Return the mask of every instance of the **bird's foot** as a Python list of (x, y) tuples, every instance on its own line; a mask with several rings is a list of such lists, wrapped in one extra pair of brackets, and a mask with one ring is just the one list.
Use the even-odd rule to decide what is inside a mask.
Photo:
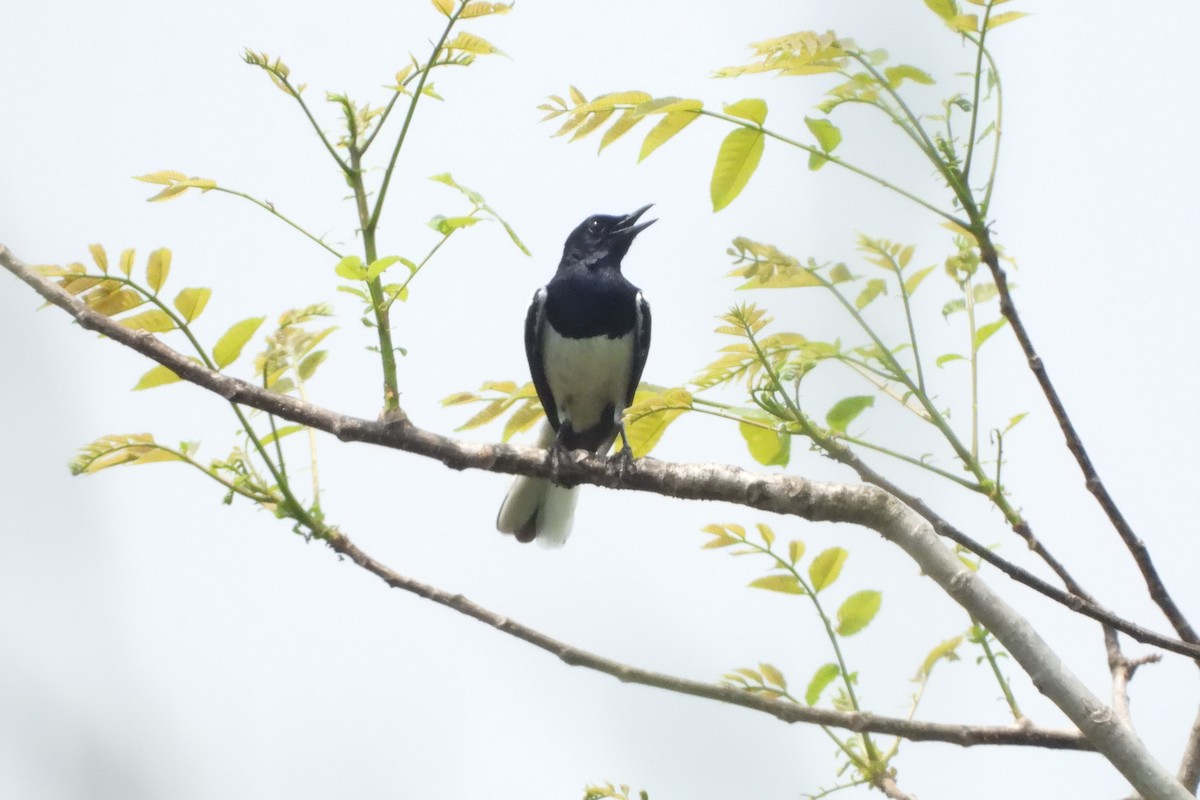
[(571, 451), (569, 450), (556, 440), (549, 447), (547, 453), (547, 457), (550, 469), (550, 480), (557, 485), (563, 485), (560, 479), (559, 474), (564, 464), (569, 460)]
[(615, 466), (619, 478), (623, 481), (634, 462), (634, 458), (631, 450), (627, 445), (609, 456), (609, 462)]

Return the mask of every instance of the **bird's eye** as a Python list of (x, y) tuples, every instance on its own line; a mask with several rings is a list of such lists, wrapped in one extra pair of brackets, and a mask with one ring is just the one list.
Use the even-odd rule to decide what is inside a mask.
[(596, 219), (593, 219), (588, 222), (588, 228), (590, 232), (596, 233), (600, 232), (602, 226), (600, 220)]

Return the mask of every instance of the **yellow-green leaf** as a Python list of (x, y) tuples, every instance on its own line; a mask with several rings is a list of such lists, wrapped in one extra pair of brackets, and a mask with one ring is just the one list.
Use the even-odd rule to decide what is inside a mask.
[(739, 431), (746, 443), (750, 453), (757, 462), (766, 466), (786, 466), (790, 458), (790, 448), (791, 438), (789, 434), (766, 428), (746, 422), (739, 422)]
[(495, 14), (504, 14), (511, 10), (512, 4), (499, 3), (495, 2), (486, 2), (479, 0), (467, 4), (460, 15), (460, 19), (465, 19)]
[(896, 65), (885, 70), (885, 74), (889, 87), (895, 88), (901, 85), (904, 80), (911, 80), (922, 85), (930, 85), (936, 81), (926, 72), (910, 65)]
[(211, 288), (187, 288), (180, 292), (174, 301), (174, 305), (188, 323), (195, 320), (203, 311), (211, 295)]
[(694, 110), (679, 110), (667, 113), (648, 133), (645, 138), (638, 158), (639, 162), (643, 160), (663, 144), (681, 131), (699, 116)]
[(918, 672), (917, 679), (928, 677), (936, 663), (941, 660), (952, 661), (960, 660), (956, 651), (962, 640), (963, 636), (957, 636), (946, 640), (934, 647), (926, 657)]
[(793, 540), (789, 542), (788, 549), (789, 562), (794, 565), (801, 559), (805, 551), (805, 544), (799, 540)]
[(109, 316), (114, 316), (143, 304), (145, 300), (139, 292), (128, 288), (124, 288), (98, 299), (93, 303), (88, 295), (90, 306), (99, 313)]
[(599, 127), (604, 124), (613, 113), (613, 109), (608, 109), (590, 113), (587, 120), (576, 128), (574, 134), (569, 141), (575, 141), (586, 136)]
[(976, 351), (995, 333), (1007, 323), (1007, 319), (1003, 317), (993, 322), (985, 325), (976, 330), (973, 346)]
[(762, 99), (748, 98), (725, 106), (723, 111), (728, 115), (750, 120), (760, 126), (764, 124), (768, 111), (766, 102)]
[(223, 368), (233, 363), (240, 355), (245, 345), (259, 328), (266, 317), (255, 317), (246, 319), (234, 324), (222, 335), (213, 348), (213, 359), (219, 368)]
[(805, 695), (805, 700), (808, 705), (815, 705), (820, 698), (822, 692), (840, 673), (839, 667), (832, 663), (828, 663), (817, 669), (809, 683)]
[(995, 15), (989, 18), (988, 22), (987, 29), (990, 30), (1029, 15), (1029, 12), (1012, 11)]
[(506, 442), (510, 440), (513, 435), (527, 430), (545, 415), (539, 403), (527, 402), (519, 407), (510, 417), (505, 425), (502, 436), (502, 441)]
[(159, 248), (150, 254), (147, 266), (147, 284), (156, 295), (161, 288), (169, 275), (173, 252), (166, 248)]
[(865, 590), (853, 594), (843, 602), (837, 613), (838, 624), (836, 630), (839, 635), (850, 636), (864, 629), (873, 619), (881, 607), (881, 592), (874, 590)]
[(654, 114), (666, 114), (679, 111), (698, 111), (703, 108), (703, 101), (696, 99), (690, 99), (674, 97), (664, 97), (655, 99), (642, 103), (633, 109), (634, 113), (640, 116)]
[(324, 350), (320, 350), (308, 354), (300, 363), (297, 368), (297, 371), (301, 380), (307, 381), (314, 375), (316, 370), (328, 358), (328, 351)]
[(94, 261), (106, 275), (109, 268), (107, 256), (106, 252), (102, 245), (98, 244), (91, 244), (88, 247)]
[(813, 134), (822, 150), (826, 153), (832, 152), (842, 142), (842, 135), (839, 128), (828, 119), (804, 117), (804, 121), (812, 134)]
[(885, 281), (881, 279), (876, 278), (868, 281), (866, 285), (857, 297), (855, 301), (856, 307), (860, 310), (864, 308), (876, 298), (880, 294), (886, 294), (887, 285)]
[(575, 113), (602, 111), (613, 111), (617, 105), (625, 105), (638, 107), (652, 101), (652, 97), (648, 93), (640, 91), (625, 91), (606, 94), (596, 98), (589, 102), (578, 106), (571, 110)]
[(959, 13), (955, 0), (925, 0), (926, 5), (945, 21), (950, 21)]
[(833, 583), (837, 579), (849, 553), (841, 547), (833, 547), (824, 551), (815, 558), (809, 568), (809, 574), (814, 592), (819, 592)]
[(133, 330), (141, 330), (153, 333), (161, 333), (175, 329), (175, 324), (168, 314), (158, 309), (152, 309), (120, 320), (120, 324)]
[(350, 280), (366, 280), (367, 271), (359, 257), (355, 255), (351, 255), (343, 258), (335, 265), (335, 273), (340, 277)]
[(479, 36), (465, 32), (459, 32), (454, 39), (446, 43), (445, 48), (482, 55), (495, 54), (505, 55), (502, 51), (494, 47), (491, 43)]
[(756, 526), (761, 537), (768, 549), (772, 546), (775, 539), (774, 531), (766, 523), (757, 523)]
[(777, 668), (770, 664), (760, 662), (759, 667), (761, 673), (767, 682), (782, 689), (786, 690), (787, 686), (787, 682), (782, 674)]
[(634, 114), (633, 109), (626, 109), (622, 115), (604, 134), (600, 142), (598, 152), (614, 142), (641, 121), (644, 117)]
[(659, 394), (644, 390), (637, 393), (634, 403), (625, 413), (625, 427), (633, 457), (640, 458), (649, 453), (660, 441), (668, 426), (682, 414), (692, 408), (692, 394), (682, 388), (674, 388)]
[(126, 249), (122, 251), (120, 259), (119, 268), (126, 277), (130, 276), (135, 258), (135, 253), (134, 249)]
[(972, 33), (977, 31), (979, 26), (979, 20), (978, 15), (972, 14), (960, 14), (948, 21), (949, 25), (956, 30), (966, 33)]
[(764, 135), (761, 130), (746, 128), (738, 128), (727, 135), (721, 145), (712, 177), (710, 191), (714, 211), (718, 211), (729, 205), (741, 192), (747, 184), (760, 162), (764, 147)]
[(928, 266), (909, 276), (907, 280), (905, 280), (904, 285), (905, 292), (910, 295), (914, 293), (923, 280), (937, 267), (934, 266)]
[(453, 14), (455, 4), (454, 0), (432, 0), (433, 5), (439, 12), (448, 17), (449, 17)]
[(833, 430), (845, 433), (849, 424), (866, 409), (874, 405), (875, 396), (853, 396), (840, 399), (830, 410), (826, 416), (827, 425)]
[(139, 176), (134, 176), (136, 180), (149, 183), (168, 186), (177, 182), (187, 180), (187, 176), (184, 173), (172, 170), (161, 170), (159, 171)]
[(459, 228), (468, 227), (481, 221), (481, 217), (465, 216), (446, 217), (441, 215), (437, 215), (428, 222), (429, 227), (444, 235), (448, 235)]
[(790, 574), (777, 574), (761, 577), (748, 584), (749, 587), (800, 595), (806, 593), (795, 576)]
[(133, 388), (134, 391), (143, 390), (180, 381), (180, 377), (170, 369), (162, 365), (156, 365), (142, 376)]
[(304, 425), (290, 425), (279, 428), (275, 431), (264, 436), (261, 442), (264, 446), (269, 445), (282, 438), (300, 431), (304, 430)]

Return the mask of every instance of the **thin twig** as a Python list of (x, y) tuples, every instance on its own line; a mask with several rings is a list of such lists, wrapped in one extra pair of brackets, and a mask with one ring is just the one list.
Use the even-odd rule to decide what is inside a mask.
[(1200, 641), (1192, 627), (1167, 590), (1143, 541), (1136, 535), (1102, 482), (1050, 378), (1043, 362), (1038, 354), (1013, 302), (1005, 274), (988, 230), (975, 231), (980, 248), (982, 260), (988, 265), (999, 293), (1001, 311), (1011, 326), (1062, 431), (1068, 448), (1074, 456), (1084, 476), (1087, 489), (1095, 497), (1136, 562), (1146, 584), (1150, 596), (1162, 611), (1183, 641), (1193, 643)]
[(1188, 791), (1195, 794), (1200, 783), (1200, 711), (1198, 711), (1197, 716), (1193, 723), (1178, 772), (1178, 780)]

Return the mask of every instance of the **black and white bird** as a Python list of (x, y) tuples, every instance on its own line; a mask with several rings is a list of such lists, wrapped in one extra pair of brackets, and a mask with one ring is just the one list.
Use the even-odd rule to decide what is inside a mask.
[[(624, 445), (621, 456), (630, 456), (621, 415), (632, 402), (648, 356), (651, 328), (650, 309), (640, 290), (623, 276), (620, 265), (634, 238), (657, 220), (637, 222), (651, 206), (647, 205), (625, 216), (591, 215), (566, 240), (563, 255), (553, 279), (535, 294), (526, 319), (525, 345), (532, 378), (547, 418), (537, 444), (558, 454), (578, 449), (606, 455), (619, 435)], [(578, 489), (556, 486), (551, 480), (519, 476), (513, 483), (497, 516), (497, 528), (523, 542), (537, 541), (545, 546), (561, 546), (569, 535)]]

